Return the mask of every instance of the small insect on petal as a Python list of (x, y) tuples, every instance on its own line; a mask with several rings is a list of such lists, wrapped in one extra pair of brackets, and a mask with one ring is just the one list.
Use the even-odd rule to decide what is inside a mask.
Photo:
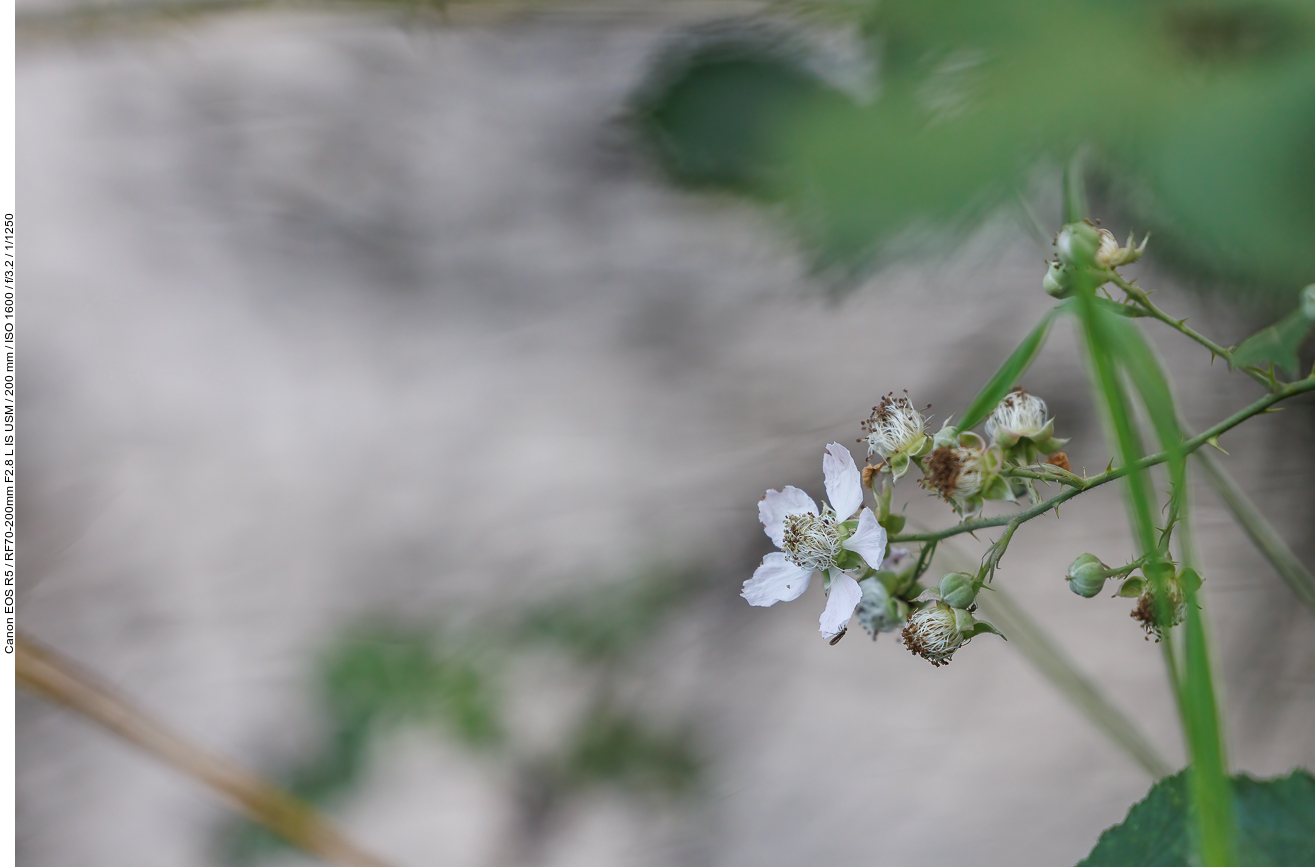
[(847, 627), (843, 627), (840, 632), (830, 639), (829, 644), (830, 646), (834, 646), (847, 634)]

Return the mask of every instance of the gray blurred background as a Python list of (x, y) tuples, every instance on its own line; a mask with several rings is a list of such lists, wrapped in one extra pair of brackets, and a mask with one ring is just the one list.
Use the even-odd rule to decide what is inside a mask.
[[(55, 8), (29, 3), (18, 63), (21, 308), (21, 628), (95, 670), (132, 700), (201, 743), (278, 779), (318, 749), (328, 729), (317, 693), (317, 658), (364, 622), (478, 635), (536, 605), (606, 593), (657, 568), (702, 575), (610, 686), (642, 717), (685, 733), (700, 759), (698, 783), (675, 797), (589, 786), (562, 803), (530, 848), (509, 846), (525, 819), (517, 760), (422, 726), (396, 725), (371, 740), (361, 772), (323, 805), (357, 841), (398, 865), (549, 865), (1074, 864), (1152, 781), (1067, 704), (1010, 644), (986, 635), (936, 670), (885, 636), (874, 644), (858, 629), (832, 648), (816, 633), (822, 590), (770, 609), (750, 609), (737, 593), (769, 545), (755, 517), (762, 490), (791, 483), (821, 495), (820, 453), (834, 439), (851, 445), (880, 395), (904, 389), (939, 420), (960, 409), (1044, 310), (1042, 250), (1006, 216), (986, 220), (952, 256), (882, 268), (841, 299), (828, 293), (778, 214), (724, 194), (681, 191), (663, 179), (625, 122), (627, 98), (676, 28), (756, 7), (673, 4), (454, 9), (290, 7), (59, 27)], [(20, 865), (223, 865), (230, 812), (208, 791), (72, 715), (22, 693), (18, 696)], [(1234, 768), (1264, 776), (1315, 763), (1315, 627), (1206, 488), (1196, 512)], [(1061, 577), (1082, 550), (1114, 563), (1131, 552), (1119, 491), (1110, 485), (1019, 531), (998, 578), (1176, 766), (1184, 760), (1158, 649), (1128, 619), (1129, 600), (1076, 598)], [(1229, 433), (1227, 465), (1308, 563), (1312, 560), (1312, 401)], [(538, 645), (506, 657), (497, 693), (520, 756), (550, 751), (595, 683), (570, 653)], [(1023, 384), (1050, 402), (1076, 470), (1102, 471), (1109, 459), (1068, 324), (1062, 324)], [(1153, 331), (1192, 425), (1200, 429), (1255, 398), (1259, 388), (1166, 331)], [(1268, 321), (1219, 297), (1184, 292), (1156, 268), (1154, 239), (1139, 274), (1161, 305), (1229, 344)], [(914, 521), (939, 527), (953, 516), (906, 478), (896, 492)], [(310, 863), (285, 849), (251, 855), (262, 865)]]

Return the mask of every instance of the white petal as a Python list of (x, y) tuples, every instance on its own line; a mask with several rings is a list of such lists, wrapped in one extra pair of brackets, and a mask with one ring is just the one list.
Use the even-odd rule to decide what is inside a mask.
[(818, 514), (818, 508), (812, 499), (802, 490), (792, 486), (786, 486), (782, 491), (768, 490), (758, 504), (759, 518), (768, 536), (779, 549), (783, 545), (784, 520), (787, 515), (807, 513)]
[(767, 555), (754, 573), (753, 577), (744, 583), (741, 595), (753, 606), (770, 606), (779, 601), (791, 601), (797, 598), (806, 590), (811, 578), (812, 570), (797, 566), (786, 559), (785, 555), (779, 552), (774, 552)]
[(837, 569), (831, 569), (830, 573), (831, 577), (831, 585), (826, 607), (820, 619), (820, 633), (829, 638), (838, 634), (846, 627), (862, 597), (862, 592), (857, 581), (849, 575)]
[(864, 508), (860, 514), (857, 529), (841, 546), (844, 548), (858, 553), (872, 569), (880, 569), (887, 544), (887, 532), (878, 522), (871, 508)]
[(827, 498), (840, 520), (845, 520), (852, 516), (862, 505), (863, 495), (860, 473), (848, 449), (839, 443), (833, 443), (828, 446), (823, 461), (823, 466)]

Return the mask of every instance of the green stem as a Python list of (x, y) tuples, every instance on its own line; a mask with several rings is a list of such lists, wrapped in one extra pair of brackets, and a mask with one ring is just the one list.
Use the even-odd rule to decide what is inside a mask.
[(1176, 320), (1159, 308), (1151, 301), (1147, 292), (1125, 280), (1115, 272), (1110, 271), (1111, 280), (1150, 317), (1156, 319), (1169, 326), (1206, 348), (1215, 356), (1222, 358), (1229, 363), (1231, 368), (1240, 370), (1272, 391), (1277, 387), (1282, 387), (1272, 377), (1254, 368), (1244, 367), (1234, 368), (1231, 350), (1219, 344), (1186, 325), (1186, 320)]
[(1213, 487), (1257, 549), (1264, 555), (1298, 598), (1311, 612), (1315, 614), (1315, 578), (1225, 470), (1217, 458), (1206, 450), (1196, 455)]
[[(974, 519), (939, 531), (924, 533), (895, 534), (890, 537), (889, 542), (930, 542), (982, 529), (1023, 523), (1046, 513), (1079, 494), (1123, 477), (1130, 473), (1166, 462), (1172, 455), (1169, 449), (1139, 460), (1129, 467), (1120, 467), (1083, 480), (1081, 486), (1075, 486), (1051, 498), (1013, 515)], [(1246, 420), (1260, 414), (1279, 401), (1307, 392), (1315, 391), (1315, 376), (1282, 386), (1278, 392), (1267, 395), (1194, 437), (1186, 440), (1177, 454), (1189, 454)]]

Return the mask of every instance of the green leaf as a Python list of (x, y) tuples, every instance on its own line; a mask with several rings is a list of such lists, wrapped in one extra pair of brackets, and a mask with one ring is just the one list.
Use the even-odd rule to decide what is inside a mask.
[[(1315, 864), (1315, 780), (1308, 771), (1299, 769), (1282, 778), (1260, 781), (1241, 775), (1231, 778), (1232, 812), (1237, 822), (1238, 867), (1308, 867)], [(1190, 867), (1196, 863), (1192, 855), (1193, 813), (1189, 796), (1191, 769), (1157, 782), (1145, 799), (1132, 806), (1124, 822), (1104, 832), (1090, 855), (1077, 867)]]
[(1303, 289), (1303, 303), (1295, 310), (1277, 323), (1265, 328), (1243, 341), (1232, 353), (1232, 364), (1233, 368), (1246, 367), (1256, 367), (1266, 371), (1272, 365), (1286, 372), (1289, 377), (1297, 377), (1299, 369), (1298, 351), (1315, 324), (1315, 316), (1310, 315), (1309, 308), (1315, 307), (1315, 284)]
[(1053, 321), (1063, 307), (1057, 307), (1048, 311), (991, 378), (969, 406), (956, 425), (961, 430), (969, 430), (984, 421), (1014, 386), (1033, 361), (1044, 344)]

